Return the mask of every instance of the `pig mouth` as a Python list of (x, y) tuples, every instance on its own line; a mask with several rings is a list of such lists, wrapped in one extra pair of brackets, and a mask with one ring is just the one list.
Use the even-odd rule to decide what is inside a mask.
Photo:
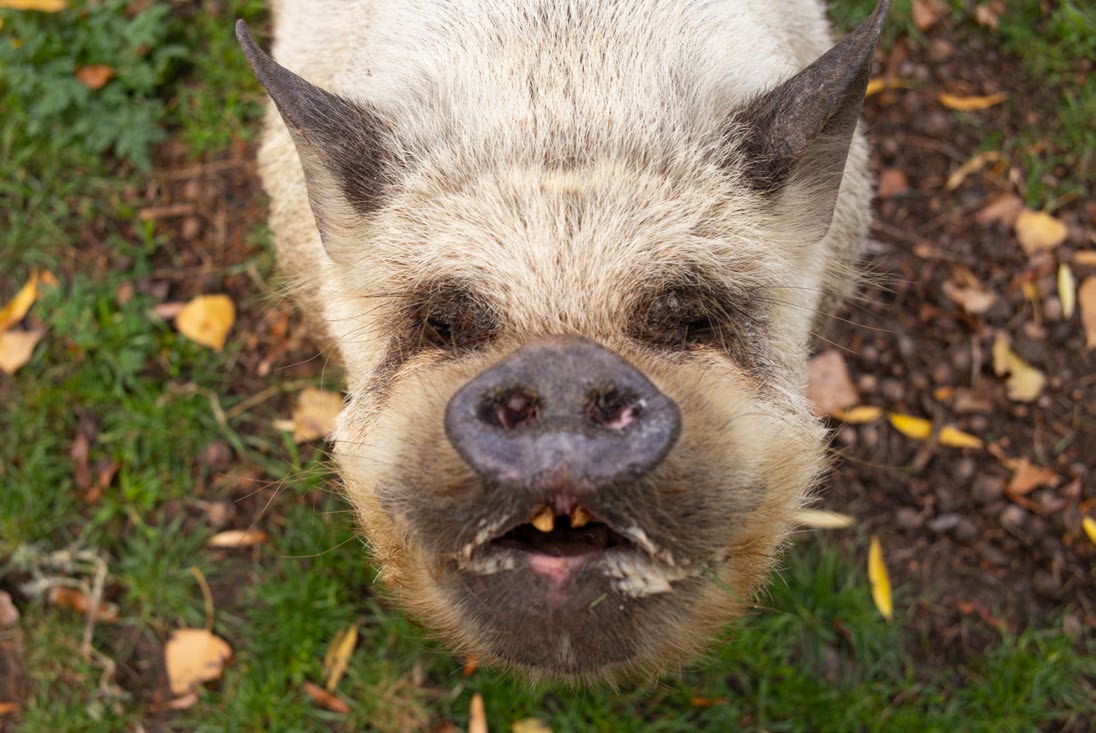
[(503, 572), (525, 572), (531, 580), (541, 580), (557, 588), (576, 582), (588, 582), (598, 575), (613, 589), (629, 596), (638, 597), (671, 591), (670, 583), (697, 574), (700, 569), (652, 543), (647, 534), (637, 525), (612, 520), (570, 496), (557, 496), (549, 499), (531, 512), (498, 523), (480, 532), (476, 541), (465, 546), (458, 566), (462, 571), (481, 577)]

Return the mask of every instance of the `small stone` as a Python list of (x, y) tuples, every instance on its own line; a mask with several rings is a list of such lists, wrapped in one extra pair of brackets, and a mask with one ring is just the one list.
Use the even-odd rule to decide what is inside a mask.
[(207, 510), (207, 515), (210, 524), (213, 529), (220, 529), (230, 524), (237, 514), (237, 507), (232, 501), (214, 501), (209, 503)]
[(998, 520), (1000, 525), (1007, 530), (1015, 532), (1022, 528), (1026, 518), (1026, 513), (1024, 509), (1014, 504), (1009, 504), (1000, 514)]
[(981, 504), (990, 504), (996, 502), (1002, 497), (1006, 483), (1005, 479), (1000, 477), (988, 475), (983, 475), (975, 478), (972, 487), (972, 493), (974, 498)]
[(963, 483), (968, 481), (974, 476), (977, 466), (973, 458), (965, 457), (956, 464), (954, 471), (954, 475), (956, 482)]
[(974, 523), (962, 516), (959, 522), (952, 533), (956, 540), (966, 543), (972, 542), (977, 538), (979, 533)]
[(228, 469), (233, 464), (233, 452), (231, 447), (224, 441), (217, 440), (209, 443), (203, 448), (200, 454), (200, 461), (208, 467), (213, 473), (219, 473)]
[(910, 507), (902, 507), (897, 510), (895, 517), (896, 524), (902, 529), (911, 530), (917, 529), (921, 527), (923, 523), (923, 519), (920, 512)]
[(957, 527), (960, 521), (960, 515), (953, 513), (944, 513), (928, 521), (925, 525), (934, 532), (943, 533), (947, 532)]
[(905, 386), (901, 381), (891, 378), (886, 378), (881, 381), (881, 392), (883, 397), (891, 403), (897, 403), (901, 401), (905, 395)]

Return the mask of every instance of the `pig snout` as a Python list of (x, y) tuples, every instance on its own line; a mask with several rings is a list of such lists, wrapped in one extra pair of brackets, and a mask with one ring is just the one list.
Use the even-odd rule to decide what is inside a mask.
[(485, 480), (502, 486), (539, 491), (567, 488), (573, 491), (592, 491), (623, 481), (635, 480), (652, 470), (666, 457), (680, 434), (681, 418), (678, 406), (634, 367), (609, 349), (579, 336), (547, 336), (525, 345), (473, 378), (454, 395), (445, 412), (445, 433), (461, 457)]

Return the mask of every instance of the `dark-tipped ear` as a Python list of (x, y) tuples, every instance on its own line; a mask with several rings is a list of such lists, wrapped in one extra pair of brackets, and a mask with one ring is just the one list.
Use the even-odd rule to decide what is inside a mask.
[[(337, 209), (347, 205), (360, 215), (377, 209), (383, 201), (391, 166), (386, 129), (376, 112), (312, 85), (296, 74), (281, 66), (256, 45), (243, 19), (236, 23), (236, 34), (242, 49), (257, 78), (275, 103), (295, 142), (305, 173), (312, 207), (323, 232), (323, 220), (340, 213)], [(330, 200), (341, 196), (343, 201)]]
[(872, 15), (830, 50), (801, 72), (750, 102), (735, 117), (736, 134), (744, 136), (740, 145), (749, 186), (761, 191), (777, 191), (799, 174), (814, 180), (828, 181), (831, 188), (830, 215), (862, 105), (872, 66), (873, 53), (889, 8), (889, 0), (880, 0)]

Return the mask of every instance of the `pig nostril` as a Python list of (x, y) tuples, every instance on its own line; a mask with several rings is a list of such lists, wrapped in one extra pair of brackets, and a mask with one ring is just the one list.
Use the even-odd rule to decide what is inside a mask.
[(481, 406), (481, 419), (488, 423), (506, 430), (512, 430), (532, 425), (538, 420), (540, 408), (540, 401), (538, 395), (518, 386), (495, 396), (487, 398)]
[(622, 430), (640, 417), (644, 400), (611, 387), (607, 389), (595, 391), (590, 394), (586, 409), (586, 415), (589, 420), (596, 425), (614, 430)]

